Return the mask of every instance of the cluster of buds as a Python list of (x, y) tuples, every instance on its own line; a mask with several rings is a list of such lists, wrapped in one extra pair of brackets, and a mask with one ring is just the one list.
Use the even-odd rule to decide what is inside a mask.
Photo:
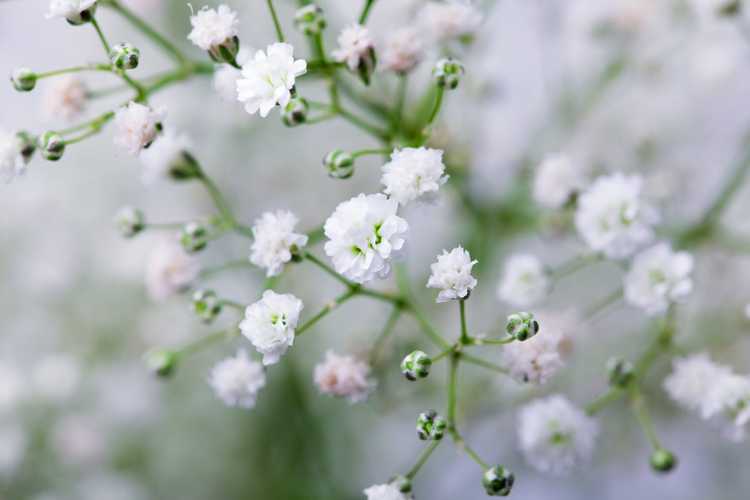
[(295, 12), (294, 22), (297, 29), (307, 36), (317, 36), (326, 28), (327, 24), (322, 8), (314, 4), (309, 4), (302, 7)]
[(282, 108), (281, 115), (282, 121), (286, 126), (291, 127), (305, 123), (307, 119), (309, 108), (308, 102), (303, 97), (294, 97)]
[(418, 415), (416, 428), (419, 439), (424, 440), (433, 440), (437, 441), (442, 439), (448, 426), (447, 421), (434, 410), (429, 410)]
[(506, 496), (510, 494), (514, 483), (514, 474), (508, 469), (500, 465), (496, 465), (488, 469), (483, 476), (482, 483), (486, 491), (489, 496)]
[(201, 289), (195, 292), (192, 297), (192, 305), (194, 313), (205, 323), (210, 323), (222, 312), (222, 303), (214, 291)]
[(184, 250), (188, 253), (195, 253), (201, 251), (207, 246), (209, 239), (209, 233), (205, 225), (199, 222), (187, 222), (182, 228), (179, 236), (179, 240)]
[(49, 130), (41, 135), (38, 140), (38, 145), (41, 155), (46, 159), (50, 161), (56, 161), (62, 158), (66, 145), (64, 139), (58, 134)]
[(444, 58), (437, 62), (433, 71), (433, 75), (439, 87), (451, 90), (455, 89), (459, 85), (461, 78), (465, 71), (462, 63), (454, 59)]
[(634, 377), (634, 367), (632, 363), (617, 357), (612, 357), (607, 362), (606, 367), (608, 376), (609, 384), (615, 387), (625, 387), (630, 384)]
[(113, 66), (118, 69), (123, 70), (135, 69), (138, 66), (140, 54), (139, 49), (129, 43), (125, 42), (113, 46), (109, 54), (110, 61)]
[(35, 88), (38, 78), (37, 74), (30, 69), (25, 67), (23, 68), (18, 68), (13, 71), (11, 75), (10, 80), (16, 91), (23, 92), (29, 92)]
[(526, 312), (519, 312), (508, 315), (506, 326), (507, 333), (517, 340), (520, 341), (524, 341), (536, 335), (539, 331), (540, 327), (538, 322), (534, 317), (532, 313)]
[(117, 228), (121, 235), (126, 238), (131, 238), (138, 234), (146, 228), (145, 217), (142, 211), (130, 206), (125, 206), (120, 209), (115, 216), (114, 221)]
[(326, 155), (323, 160), (323, 164), (326, 168), (330, 177), (338, 179), (346, 179), (351, 177), (354, 172), (354, 158), (351, 154), (339, 149), (335, 149)]
[(427, 354), (422, 351), (416, 350), (409, 354), (402, 360), (401, 367), (402, 374), (410, 381), (415, 381), (421, 378), (425, 378), (429, 375), (432, 363), (431, 359)]

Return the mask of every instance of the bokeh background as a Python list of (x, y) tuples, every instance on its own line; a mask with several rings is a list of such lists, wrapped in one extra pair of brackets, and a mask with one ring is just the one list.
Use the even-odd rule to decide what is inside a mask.
[[(273, 368), (254, 411), (230, 410), (215, 399), (205, 381), (211, 365), (237, 348), (238, 342), (206, 351), (187, 361), (168, 382), (151, 377), (140, 358), (150, 346), (177, 346), (212, 331), (194, 318), (185, 295), (156, 305), (147, 298), (143, 283), (144, 262), (159, 233), (124, 241), (113, 228), (112, 215), (125, 203), (142, 208), (153, 221), (181, 221), (213, 212), (210, 201), (199, 185), (142, 185), (138, 161), (113, 147), (110, 129), (69, 150), (58, 164), (35, 159), (25, 177), (0, 189), (0, 492), (1, 500), (294, 499), (355, 499), (363, 488), (410, 468), (422, 445), (414, 434), (414, 416), (428, 407), (444, 408), (444, 365), (425, 383), (409, 384), (399, 375), (398, 362), (410, 349), (428, 347), (410, 317), (401, 320), (376, 371), (379, 386), (368, 404), (353, 405), (319, 395), (312, 383), (312, 368), (328, 349), (366, 353), (385, 320), (386, 308), (358, 298), (322, 321)], [(533, 252), (552, 265), (566, 260), (583, 248), (564, 222), (535, 208), (527, 195), (528, 171), (548, 152), (563, 151), (593, 171), (637, 171), (646, 177), (649, 194), (664, 210), (664, 234), (695, 219), (712, 199), (740, 150), (740, 142), (750, 125), (750, 20), (717, 18), (708, 1), (630, 0), (501, 0), (486, 2), (489, 14), (471, 46), (460, 49), (468, 74), (458, 91), (449, 95), (435, 143), (446, 148), (470, 203), (447, 188), (436, 206), (410, 208), (406, 214), (412, 228), (408, 263), (414, 288), (443, 333), (458, 332), (457, 310), (432, 304), (432, 293), (423, 290), (431, 261), (440, 250), (462, 243), (479, 259), (479, 285), (470, 302), (469, 319), (475, 331), (495, 331), (509, 309), (496, 301), (495, 290), (504, 257), (515, 251)], [(528, 468), (518, 450), (515, 432), (517, 404), (537, 396), (560, 391), (582, 406), (605, 389), (604, 361), (611, 355), (637, 356), (649, 339), (643, 314), (620, 304), (573, 332), (574, 350), (565, 370), (545, 387), (525, 387), (468, 365), (462, 371), (459, 422), (468, 441), (489, 461), (506, 464), (516, 472), (515, 498), (741, 500), (750, 492), (750, 449), (721, 439), (718, 431), (670, 404), (660, 385), (670, 363), (658, 362), (648, 380), (648, 394), (660, 437), (681, 459), (677, 471), (659, 478), (649, 470), (647, 442), (624, 404), (614, 404), (599, 416), (603, 428), (593, 463), (566, 478), (550, 478)], [(151, 102), (168, 107), (167, 123), (192, 137), (195, 154), (226, 194), (239, 217), (248, 224), (264, 210), (287, 208), (301, 216), (303, 228), (315, 228), (345, 198), (378, 189), (379, 158), (362, 159), (353, 180), (328, 179), (319, 162), (326, 151), (374, 146), (370, 139), (340, 120), (287, 130), (273, 113), (266, 121), (218, 98), (206, 76), (159, 93)], [(750, 298), (748, 246), (739, 241), (716, 241), (697, 249), (696, 290), (680, 314), (678, 345), (685, 350), (705, 349), (743, 373), (750, 365), (750, 324), (743, 311)], [(45, 19), (46, 0), (0, 1), (0, 75), (22, 65), (43, 71), (101, 59), (95, 31)], [(484, 499), (478, 467), (450, 445), (443, 445), (420, 474), (415, 489), (423, 499)], [(620, 285), (621, 269), (602, 263), (560, 283), (542, 309), (558, 313), (579, 311)], [(38, 131), (62, 125), (45, 115), (42, 80), (37, 91), (24, 95), (0, 85), (0, 126)], [(183, 0), (128, 0), (129, 4), (198, 59), (203, 56), (186, 41), (190, 10)], [(309, 313), (338, 293), (337, 284), (314, 269), (298, 266), (278, 286), (303, 298)], [(166, 59), (134, 30), (104, 8), (99, 19), (111, 41), (131, 41), (141, 49), (142, 63), (133, 75), (144, 76), (166, 67)], [(264, 280), (260, 269), (241, 268), (206, 279), (205, 283), (246, 304), (256, 300)], [(275, 38), (264, 2), (228, 2), (241, 13), (241, 38), (244, 45), (262, 47)], [(406, 23), (421, 0), (379, 0), (369, 23), (377, 39)], [(200, 255), (206, 266), (247, 256), (248, 241), (228, 235)], [(329, 17), (328, 46), (332, 47), (338, 30), (353, 19), (361, 2), (320, 0)], [(722, 220), (737, 236), (750, 235), (747, 189), (742, 190)], [(304, 42), (291, 26), (294, 1), (276, 1), (291, 41), (302, 50)], [(410, 83), (413, 103), (428, 83), (429, 61)], [(368, 92), (374, 96), (393, 96), (394, 80), (384, 75)], [(91, 102), (91, 117), (119, 103), (121, 96)], [(91, 88), (111, 84), (109, 75), (85, 75)], [(305, 96), (324, 95), (316, 82), (302, 84)], [(219, 323), (229, 325), (237, 319), (227, 310)], [(482, 207), (479, 219), (469, 206)]]

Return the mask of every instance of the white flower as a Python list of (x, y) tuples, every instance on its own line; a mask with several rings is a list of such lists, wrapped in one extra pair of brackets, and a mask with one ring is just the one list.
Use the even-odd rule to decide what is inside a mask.
[(624, 288), (626, 300), (632, 304), (643, 309), (650, 315), (659, 314), (665, 312), (671, 303), (678, 302), (692, 291), (692, 281), (690, 275), (693, 268), (693, 259), (691, 255), (685, 252), (673, 252), (668, 243), (660, 243), (640, 253), (634, 258), (630, 269), (625, 278)]
[(427, 283), (427, 287), (440, 289), (436, 302), (440, 303), (452, 300), (465, 299), (477, 284), (477, 280), (471, 275), (472, 268), (478, 261), (472, 260), (468, 251), (459, 246), (449, 252), (445, 250), (438, 256), (436, 261), (431, 266), (431, 274)]
[(324, 231), (329, 240), (325, 245), (325, 252), (332, 260), (337, 272), (358, 283), (364, 283), (377, 278), (386, 278), (390, 272), (390, 260), (398, 256), (405, 244), (405, 235), (408, 230), (408, 223), (396, 214), (398, 206), (397, 202), (380, 193), (369, 195), (361, 194), (338, 205), (335, 211), (325, 222)]
[(569, 332), (565, 330), (570, 318), (549, 316), (544, 318), (537, 314), (541, 327), (539, 333), (523, 342), (513, 342), (505, 346), (501, 352), (502, 365), (508, 369), (511, 376), (520, 382), (536, 384), (543, 384), (563, 366), (565, 358), (570, 349), (571, 343)]
[(95, 6), (97, 0), (51, 0), (48, 13), (46, 15), (47, 19), (54, 18), (65, 18), (74, 24), (78, 24), (82, 22), (81, 14), (85, 11)]
[(302, 301), (290, 294), (278, 294), (271, 290), (266, 290), (263, 294), (261, 300), (247, 307), (244, 320), (239, 325), (243, 334), (263, 356), (263, 364), (268, 365), (277, 363), (281, 357), (293, 343), (296, 328), (303, 305)]
[(434, 198), (441, 185), (447, 181), (448, 177), (445, 173), (445, 166), (442, 161), (443, 151), (421, 147), (419, 148), (407, 148), (394, 150), (391, 155), (391, 160), (382, 167), (383, 175), (380, 182), (385, 186), (384, 192), (403, 205), (415, 200), (422, 198), (428, 201)]
[(252, 229), (254, 238), (251, 248), (250, 262), (267, 270), (267, 277), (275, 276), (281, 273), (284, 265), (292, 259), (292, 246), (299, 248), (306, 246), (308, 238), (306, 235), (293, 232), (299, 220), (291, 211), (279, 210), (275, 212), (266, 212), (256, 221)]
[(498, 290), (498, 298), (512, 305), (522, 307), (534, 305), (544, 299), (550, 289), (550, 282), (543, 265), (535, 256), (526, 254), (516, 254), (507, 259)]
[(435, 40), (444, 41), (454, 38), (472, 35), (479, 27), (482, 21), (482, 13), (468, 1), (456, 0), (449, 0), (445, 2), (428, 2), (421, 10), (418, 16), (422, 29)]
[(362, 492), (367, 496), (367, 500), (410, 500), (411, 497), (404, 494), (393, 484), (382, 484), (378, 485), (374, 485), (369, 487)]
[(738, 442), (743, 441), (746, 436), (746, 426), (750, 420), (750, 377), (738, 375), (733, 373), (715, 382), (702, 407), (704, 415), (708, 415), (708, 418), (717, 417), (724, 435), (733, 441)]
[(343, 29), (338, 38), (339, 48), (333, 51), (332, 55), (335, 60), (339, 62), (345, 62), (350, 70), (355, 71), (358, 67), (362, 59), (368, 57), (371, 52), (374, 48), (374, 43), (367, 28), (359, 24), (355, 23)]
[(272, 108), (277, 104), (285, 106), (291, 98), (290, 90), (294, 87), (296, 77), (306, 73), (306, 60), (294, 60), (292, 45), (284, 43), (275, 43), (268, 46), (266, 52), (258, 50), (253, 58), (243, 65), (242, 72), (242, 78), (237, 81), (237, 87), (238, 99), (245, 104), (246, 111), (251, 114), (259, 112), (262, 117), (266, 117)]
[(153, 110), (149, 107), (142, 104), (131, 101), (128, 105), (118, 109), (115, 115), (115, 123), (117, 130), (114, 140), (115, 144), (123, 148), (131, 154), (136, 155), (146, 148), (155, 140), (159, 130), (159, 124), (164, 118), (166, 114), (164, 110)]
[(581, 190), (585, 185), (585, 176), (578, 166), (573, 163), (567, 155), (561, 154), (554, 154), (546, 157), (537, 169), (533, 185), (533, 196), (535, 201), (542, 206), (553, 209), (561, 208), (571, 197), (575, 193)]
[(22, 141), (16, 134), (7, 132), (0, 128), (0, 181), (8, 183), (25, 172), (26, 168), (26, 162), (22, 154)]
[(188, 36), (189, 40), (202, 49), (207, 51), (214, 47), (221, 45), (233, 37), (237, 36), (239, 20), (236, 12), (232, 11), (228, 6), (222, 4), (216, 9), (211, 9), (205, 6), (189, 19), (192, 26), (192, 30)]
[[(237, 102), (237, 81), (242, 77), (241, 70), (234, 67), (228, 64), (219, 64), (215, 69), (213, 77), (213, 86), (221, 99), (230, 102)], [(251, 57), (251, 51), (243, 46), (239, 51), (235, 59), (240, 66), (245, 64)]]
[(650, 242), (653, 237), (652, 225), (658, 221), (658, 215), (655, 210), (641, 199), (642, 181), (640, 175), (626, 176), (620, 173), (598, 178), (579, 198), (575, 221), (578, 232), (592, 250), (605, 253), (609, 258), (623, 258), (629, 256), (640, 247)]
[(339, 397), (346, 397), (352, 404), (366, 400), (369, 394), (376, 384), (369, 378), (370, 372), (370, 366), (366, 362), (349, 355), (339, 355), (329, 350), (326, 354), (325, 360), (317, 365), (314, 370), (314, 381), (321, 393)]
[(48, 400), (56, 402), (60, 402), (64, 401), (72, 396), (78, 386), (80, 378), (80, 368), (75, 358), (69, 355), (63, 353), (47, 355), (34, 365), (32, 373), (32, 379), (36, 393), (40, 396)]
[(54, 80), (44, 96), (44, 108), (46, 113), (51, 117), (60, 117), (66, 120), (70, 120), (80, 115), (85, 108), (87, 101), (87, 90), (82, 80), (74, 75), (65, 75)]
[(236, 406), (249, 409), (254, 407), (258, 392), (266, 385), (266, 377), (262, 364), (250, 360), (245, 350), (240, 349), (235, 356), (224, 359), (214, 366), (210, 375), (209, 382), (217, 396), (228, 406)]
[(555, 395), (533, 401), (519, 410), (519, 422), (518, 426), (520, 447), (528, 463), (540, 471), (560, 475), (567, 473), (575, 466), (590, 459), (593, 451), (598, 430), (598, 424), (561, 395)]
[(156, 245), (148, 257), (146, 271), (146, 287), (151, 298), (158, 301), (163, 300), (174, 294), (187, 288), (197, 277), (200, 271), (200, 264), (196, 258), (186, 253), (182, 247), (175, 239), (165, 238)]
[(175, 164), (183, 161), (183, 155), (192, 145), (190, 140), (185, 134), (178, 134), (171, 129), (168, 129), (155, 140), (148, 148), (141, 151), (139, 158), (144, 168), (141, 177), (144, 184), (151, 185), (160, 180), (169, 178), (170, 171)]
[(382, 64), (385, 69), (399, 73), (406, 73), (413, 69), (422, 59), (424, 55), (424, 45), (421, 34), (416, 28), (410, 27), (405, 27), (392, 32), (386, 39), (383, 45), (380, 56)]

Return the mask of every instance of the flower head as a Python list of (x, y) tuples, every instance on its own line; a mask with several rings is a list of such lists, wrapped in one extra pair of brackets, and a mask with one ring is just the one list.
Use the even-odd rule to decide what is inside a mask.
[(345, 62), (351, 71), (356, 70), (365, 59), (372, 56), (374, 48), (374, 43), (367, 28), (359, 24), (355, 23), (343, 29), (338, 38), (339, 48), (333, 51), (332, 55), (335, 60), (341, 62)]
[(145, 105), (131, 101), (125, 106), (117, 110), (115, 116), (116, 134), (114, 139), (115, 143), (132, 155), (136, 155), (149, 146), (156, 138), (161, 126), (160, 122), (164, 119), (166, 113), (163, 109), (154, 110)]
[(92, 11), (95, 8), (96, 0), (51, 0), (48, 13), (46, 15), (47, 19), (54, 18), (65, 18), (72, 24), (80, 24), (90, 19)]
[(200, 270), (200, 265), (197, 259), (187, 254), (176, 240), (171, 238), (166, 238), (159, 242), (148, 257), (146, 271), (146, 287), (151, 298), (155, 300), (163, 300), (176, 293), (185, 289), (195, 280)]
[(431, 274), (428, 280), (427, 287), (440, 289), (437, 299), (438, 303), (467, 298), (472, 289), (477, 285), (477, 281), (471, 274), (471, 269), (478, 261), (472, 260), (468, 251), (459, 246), (449, 252), (445, 250), (431, 266)]
[(308, 236), (294, 232), (298, 219), (291, 211), (279, 210), (275, 212), (266, 212), (256, 221), (252, 229), (254, 238), (251, 248), (250, 262), (267, 270), (266, 275), (270, 277), (280, 274), (285, 263), (291, 261), (293, 248), (302, 248), (307, 244)]
[(546, 157), (537, 169), (533, 185), (533, 198), (540, 205), (547, 208), (556, 209), (561, 207), (570, 200), (572, 196), (585, 186), (585, 177), (579, 167), (573, 163), (567, 155), (561, 154), (554, 154)]
[(421, 34), (418, 29), (411, 27), (404, 27), (393, 32), (386, 38), (381, 51), (381, 59), (383, 67), (388, 70), (398, 73), (407, 73), (417, 66), (424, 56), (424, 45)]
[(180, 168), (185, 161), (185, 153), (192, 145), (190, 140), (186, 135), (176, 133), (173, 129), (168, 129), (146, 149), (142, 150), (139, 157), (144, 168), (141, 177), (144, 184), (151, 185), (160, 180), (165, 180), (172, 177), (172, 173)]
[(377, 278), (385, 278), (390, 272), (392, 258), (398, 256), (405, 244), (405, 235), (408, 230), (408, 223), (396, 214), (398, 205), (396, 201), (388, 198), (382, 194), (369, 195), (361, 194), (338, 205), (335, 211), (325, 222), (324, 231), (328, 239), (325, 245), (325, 252), (332, 260), (337, 272), (358, 283), (364, 283)]
[(250, 360), (245, 350), (240, 349), (235, 356), (224, 359), (214, 366), (210, 373), (209, 383), (219, 398), (228, 406), (235, 406), (248, 409), (255, 407), (258, 392), (266, 385), (266, 377), (262, 364)]
[(389, 483), (390, 484), (384, 484), (374, 485), (367, 488), (363, 492), (367, 498), (367, 500), (411, 500), (411, 496), (401, 492), (397, 486)]
[(445, 183), (448, 179), (442, 159), (444, 153), (440, 150), (422, 147), (418, 148), (407, 148), (394, 150), (391, 155), (391, 160), (382, 167), (383, 175), (380, 182), (385, 186), (384, 192), (403, 205), (418, 199), (430, 200), (434, 198), (441, 185)]
[(228, 6), (222, 4), (216, 9), (212, 9), (205, 6), (189, 19), (192, 26), (192, 30), (188, 36), (189, 40), (202, 49), (208, 51), (215, 47), (223, 44), (237, 35), (239, 22), (236, 12), (232, 11)]
[(296, 328), (303, 305), (302, 301), (290, 294), (278, 294), (271, 290), (266, 290), (263, 294), (261, 300), (247, 307), (244, 320), (239, 325), (243, 334), (263, 356), (263, 364), (268, 365), (277, 363), (281, 357), (293, 343)]
[(25, 172), (27, 163), (22, 153), (23, 147), (23, 142), (19, 136), (14, 133), (10, 133), (0, 129), (0, 181), (8, 183)]
[(70, 120), (78, 116), (85, 108), (87, 101), (87, 91), (86, 87), (81, 79), (73, 75), (66, 75), (54, 80), (44, 97), (44, 108), (47, 114), (52, 117), (60, 117), (66, 120)]
[(519, 307), (531, 306), (539, 302), (548, 294), (550, 282), (542, 264), (535, 256), (524, 254), (518, 254), (512, 256), (506, 261), (502, 278), (497, 292), (500, 300)]
[(449, 0), (445, 2), (428, 2), (421, 10), (419, 17), (422, 28), (436, 41), (445, 41), (456, 38), (472, 35), (479, 27), (482, 21), (482, 13), (467, 0)]
[(645, 310), (648, 314), (652, 315), (665, 312), (670, 304), (681, 300), (692, 291), (692, 281), (690, 277), (693, 266), (693, 259), (691, 255), (685, 252), (674, 252), (667, 243), (660, 243), (638, 254), (633, 260), (630, 270), (625, 278), (625, 297), (628, 302)]
[(284, 43), (275, 43), (268, 46), (266, 51), (258, 51), (253, 58), (243, 65), (242, 76), (237, 82), (238, 99), (245, 104), (246, 111), (251, 114), (259, 112), (262, 117), (266, 117), (272, 108), (277, 105), (285, 106), (291, 98), (291, 90), (294, 86), (296, 77), (306, 73), (306, 60), (294, 60), (292, 45)]
[(369, 378), (370, 372), (370, 366), (364, 361), (349, 355), (339, 355), (329, 350), (326, 354), (325, 360), (317, 365), (314, 370), (314, 381), (321, 393), (346, 398), (352, 403), (364, 401), (375, 386), (374, 381)]

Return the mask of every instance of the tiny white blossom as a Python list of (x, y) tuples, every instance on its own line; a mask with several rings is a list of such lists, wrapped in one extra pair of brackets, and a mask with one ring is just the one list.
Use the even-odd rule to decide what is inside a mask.
[(445, 2), (427, 2), (418, 15), (422, 28), (433, 40), (444, 41), (474, 34), (482, 22), (482, 14), (471, 2), (464, 0), (449, 0)]
[(114, 140), (116, 145), (120, 146), (132, 155), (136, 155), (149, 146), (155, 140), (159, 130), (160, 122), (164, 119), (166, 112), (162, 109), (158, 110), (154, 110), (145, 105), (131, 101), (128, 105), (118, 109), (115, 115), (116, 134)]
[(546, 398), (533, 401), (520, 409), (518, 420), (518, 427), (520, 447), (529, 465), (543, 472), (547, 472), (557, 475), (562, 475), (570, 471), (574, 466), (589, 460), (593, 452), (598, 431), (598, 425), (595, 421), (561, 395), (553, 395)]
[(540, 385), (545, 383), (558, 371), (564, 366), (566, 357), (571, 348), (570, 330), (572, 321), (567, 315), (547, 315), (542, 313), (537, 315), (541, 327), (538, 334), (522, 342), (513, 342), (505, 346), (501, 352), (502, 365), (509, 370), (510, 375), (520, 382)]
[(66, 75), (54, 80), (49, 87), (44, 96), (44, 109), (47, 115), (51, 117), (60, 117), (66, 120), (71, 120), (81, 114), (85, 108), (87, 101), (87, 89), (82, 80), (74, 75)]
[(81, 14), (85, 11), (95, 6), (97, 0), (51, 0), (48, 13), (46, 15), (47, 19), (54, 18), (65, 18), (74, 23), (79, 23), (82, 21)]
[(314, 367), (314, 381), (321, 393), (334, 396), (347, 398), (352, 403), (364, 401), (375, 386), (374, 381), (369, 378), (371, 369), (367, 362), (350, 355), (340, 355), (328, 350), (324, 361)]
[(398, 73), (407, 73), (417, 66), (424, 56), (424, 45), (421, 34), (418, 29), (411, 27), (405, 27), (392, 32), (385, 40), (380, 55), (382, 66), (386, 69)]
[(158, 301), (162, 301), (174, 294), (187, 288), (197, 277), (200, 271), (200, 264), (196, 258), (186, 253), (180, 244), (174, 238), (164, 238), (156, 245), (148, 257), (146, 271), (146, 287), (151, 298)]
[(294, 232), (298, 219), (291, 211), (279, 210), (275, 212), (266, 212), (256, 221), (252, 229), (254, 238), (251, 248), (250, 261), (257, 266), (265, 268), (267, 277), (275, 276), (281, 273), (284, 265), (292, 259), (292, 247), (302, 248), (307, 244), (308, 236)]
[(368, 500), (411, 500), (411, 497), (403, 493), (393, 484), (382, 484), (370, 486), (363, 491), (363, 492)]
[(433, 200), (441, 185), (447, 181), (448, 177), (445, 173), (445, 166), (442, 161), (443, 151), (435, 149), (422, 147), (418, 148), (406, 148), (394, 150), (391, 155), (391, 160), (382, 167), (383, 174), (380, 182), (385, 186), (384, 192), (403, 205), (418, 199), (429, 201)]
[(586, 182), (585, 176), (578, 166), (574, 164), (568, 156), (563, 154), (556, 154), (545, 157), (538, 167), (534, 178), (533, 189), (534, 200), (540, 205), (547, 208), (556, 209), (561, 207), (570, 200), (572, 196), (583, 188)]
[(0, 129), (0, 181), (8, 183), (25, 172), (26, 168), (26, 162), (22, 154), (22, 142), (17, 135)]
[(240, 349), (235, 356), (224, 359), (213, 367), (209, 379), (209, 383), (218, 397), (228, 406), (235, 406), (248, 409), (255, 407), (258, 392), (266, 385), (266, 376), (263, 366), (259, 363), (251, 361), (245, 350)]
[(358, 283), (364, 283), (377, 278), (386, 278), (390, 272), (392, 258), (398, 257), (405, 244), (405, 236), (408, 230), (408, 223), (396, 214), (399, 203), (379, 193), (370, 195), (361, 194), (338, 205), (334, 212), (325, 222), (324, 231), (328, 240), (325, 245), (325, 252), (332, 260), (337, 272)]
[(692, 291), (692, 281), (690, 275), (693, 268), (693, 259), (691, 255), (685, 252), (673, 252), (668, 243), (659, 243), (635, 256), (630, 269), (625, 278), (624, 290), (626, 300), (632, 304), (645, 310), (647, 314), (652, 315), (665, 312), (671, 303), (679, 302)]
[(278, 294), (271, 290), (266, 290), (259, 301), (246, 308), (245, 318), (239, 325), (243, 334), (263, 356), (263, 364), (268, 365), (277, 363), (282, 355), (293, 345), (295, 331), (303, 305), (302, 301), (290, 294)]
[(544, 299), (550, 289), (550, 281), (542, 263), (534, 255), (522, 254), (516, 254), (507, 259), (497, 293), (499, 299), (512, 305), (522, 307), (534, 305)]
[(578, 199), (578, 206), (575, 217), (575, 222), (578, 232), (589, 247), (596, 252), (603, 252), (607, 257), (617, 259), (629, 256), (640, 247), (650, 242), (653, 237), (652, 227), (658, 220), (657, 211), (642, 199), (642, 178), (636, 175), (626, 176), (620, 173), (598, 178)]
[(353, 71), (357, 69), (362, 59), (368, 56), (370, 52), (374, 49), (374, 43), (367, 28), (359, 24), (355, 23), (344, 28), (338, 38), (339, 48), (331, 52), (334, 60), (346, 63), (349, 69)]
[(232, 11), (228, 6), (222, 4), (216, 9), (212, 9), (205, 6), (196, 13), (189, 19), (192, 26), (192, 30), (188, 36), (189, 40), (202, 49), (207, 51), (214, 47), (221, 45), (238, 34), (238, 29), (239, 21), (236, 12)]
[(75, 358), (69, 355), (62, 353), (46, 355), (34, 365), (32, 372), (32, 380), (36, 394), (45, 399), (55, 402), (60, 402), (64, 401), (72, 396), (78, 386), (80, 378), (80, 368)]
[(192, 145), (191, 141), (186, 135), (177, 133), (171, 129), (167, 129), (164, 133), (159, 136), (148, 148), (141, 151), (139, 158), (143, 166), (141, 177), (144, 184), (149, 185), (154, 185), (157, 181), (168, 179), (171, 168), (177, 163), (182, 161), (182, 156)]
[(427, 287), (440, 289), (436, 302), (440, 303), (452, 300), (465, 299), (477, 284), (477, 280), (471, 274), (472, 267), (479, 261), (472, 260), (468, 251), (459, 246), (449, 252), (445, 250), (438, 256), (436, 261), (431, 266), (431, 274), (427, 283)]
[[(228, 64), (218, 64), (213, 75), (213, 87), (222, 100), (230, 102), (237, 102), (237, 82), (242, 76), (241, 70), (234, 67)], [(240, 66), (244, 65), (251, 57), (252, 51), (244, 47), (239, 50), (235, 60)]]
[(301, 59), (295, 60), (293, 56), (293, 46), (286, 43), (275, 43), (268, 46), (265, 52), (260, 50), (256, 52), (255, 56), (244, 64), (242, 68), (242, 77), (237, 82), (237, 91), (238, 99), (245, 104), (245, 110), (252, 115), (257, 112), (265, 118), (275, 105), (285, 106), (291, 98), (291, 90), (295, 84), (296, 77), (306, 73), (307, 62)]

